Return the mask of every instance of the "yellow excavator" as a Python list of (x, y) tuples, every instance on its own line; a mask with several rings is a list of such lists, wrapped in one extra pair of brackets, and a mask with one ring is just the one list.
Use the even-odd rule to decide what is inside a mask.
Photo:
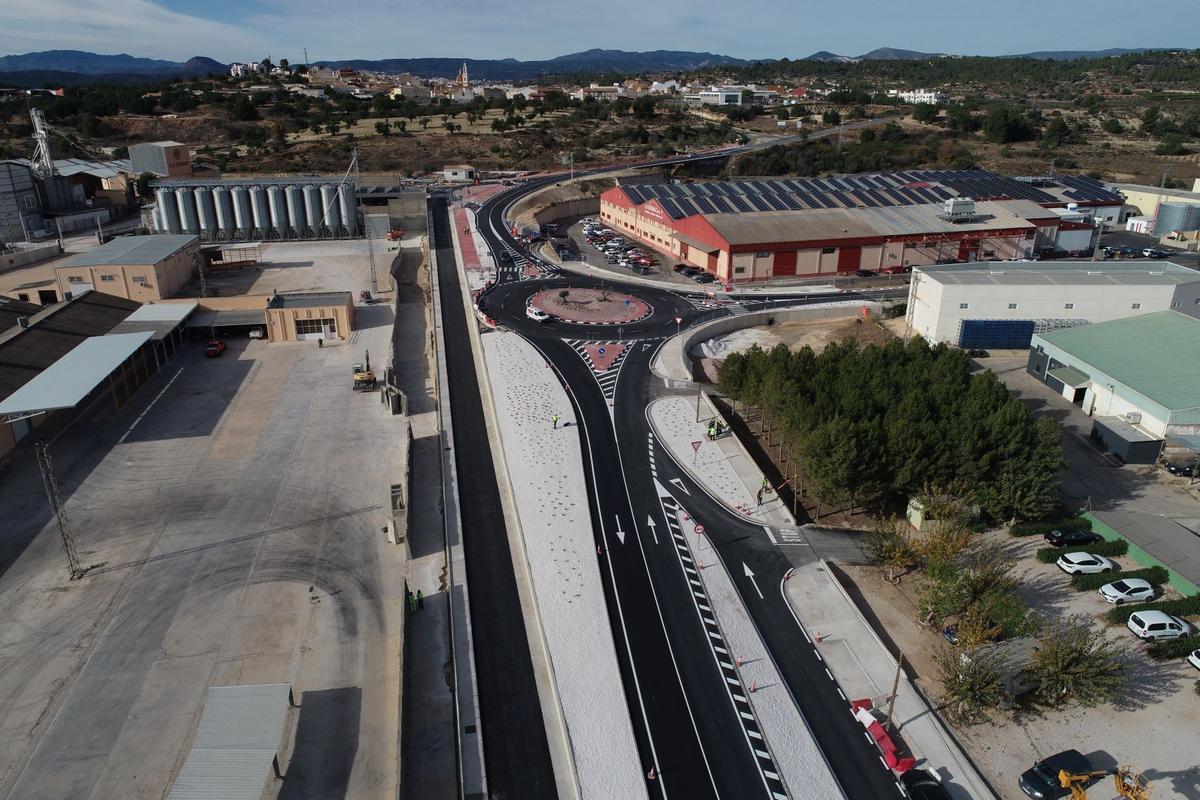
[(356, 391), (376, 389), (377, 379), (371, 368), (369, 351), (365, 351), (365, 361), (362, 363), (355, 363), (353, 366), (353, 389)]
[(1060, 771), (1059, 778), (1061, 788), (1070, 788), (1072, 800), (1088, 800), (1087, 784), (1096, 778), (1113, 775), (1118, 798), (1122, 800), (1148, 800), (1150, 796), (1150, 788), (1147, 781), (1140, 772), (1131, 767), (1122, 767), (1116, 770), (1102, 770), (1079, 774), (1075, 774), (1065, 770)]

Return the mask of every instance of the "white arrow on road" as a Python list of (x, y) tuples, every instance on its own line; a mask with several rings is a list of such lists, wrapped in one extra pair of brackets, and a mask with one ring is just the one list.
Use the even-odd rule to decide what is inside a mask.
[(621, 544), (623, 544), (625, 539), (625, 532), (621, 528), (621, 524), (619, 520), (619, 515), (614, 515), (616, 522), (616, 528), (617, 528), (614, 532), (619, 539)]
[(677, 478), (670, 479), (670, 483), (677, 485), (679, 488), (687, 494), (690, 495), (690, 492), (684, 484), (681, 479)]
[(647, 524), (650, 528), (654, 539), (654, 543), (658, 544), (656, 532), (656, 524), (653, 519), (652, 515), (648, 515)]
[(757, 593), (760, 599), (764, 599), (763, 595), (756, 582), (755, 575), (743, 561), (743, 567), (745, 576), (749, 578)]

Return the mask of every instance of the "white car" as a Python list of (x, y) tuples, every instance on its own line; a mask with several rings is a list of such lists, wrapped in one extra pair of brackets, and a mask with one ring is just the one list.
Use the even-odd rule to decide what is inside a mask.
[(1188, 663), (1200, 671), (1200, 648), (1190, 653), (1187, 659)]
[(1147, 610), (1132, 613), (1127, 621), (1127, 627), (1138, 637), (1145, 640), (1155, 640), (1174, 639), (1189, 635), (1191, 631), (1190, 624), (1178, 617), (1157, 610)]
[(1107, 558), (1083, 552), (1073, 552), (1062, 555), (1056, 562), (1058, 567), (1069, 574), (1092, 574), (1113, 571), (1117, 568), (1115, 563)]
[(1099, 588), (1099, 593), (1107, 602), (1118, 605), (1128, 602), (1140, 602), (1152, 599), (1155, 595), (1155, 590), (1152, 584), (1143, 579), (1132, 578), (1118, 580), (1107, 584)]
[(534, 306), (527, 306), (526, 315), (529, 319), (541, 323), (552, 321), (553, 317), (544, 311)]

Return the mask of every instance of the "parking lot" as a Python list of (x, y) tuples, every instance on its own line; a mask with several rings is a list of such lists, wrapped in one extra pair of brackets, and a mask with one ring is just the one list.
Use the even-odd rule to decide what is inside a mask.
[(5, 701), (0, 727), (6, 746), (0, 754), (0, 796), (15, 798), (162, 798), (185, 757), (207, 686), (291, 682), (297, 702), (279, 765), (286, 775), (269, 795), (283, 798), (376, 798), (396, 795), (404, 557), (380, 532), (390, 518), (389, 487), (400, 479), (404, 442), (399, 417), (388, 416), (376, 393), (351, 391), (351, 367), (368, 348), (378, 360), (386, 354), (394, 314), (385, 304), (361, 308), (349, 343), (283, 343), (230, 339), (228, 352), (205, 359), (202, 341), (187, 345), (117, 416), (103, 406), (76, 421), (50, 448), (80, 562), (89, 572), (70, 582), (35, 460), (26, 456), (0, 476), (0, 505), (5, 511), (0, 547), (0, 692)]
[[(558, 234), (568, 236), (576, 247), (581, 257), (587, 264), (612, 271), (615, 275), (624, 276), (640, 274), (647, 278), (679, 284), (680, 288), (695, 289), (701, 285), (682, 274), (673, 270), (676, 260), (660, 252), (643, 245), (637, 245), (640, 250), (653, 258), (657, 263), (645, 266), (643, 272), (635, 272), (631, 267), (621, 266), (615, 261), (610, 262), (606, 258), (606, 253), (588, 241), (581, 218), (569, 218), (557, 221), (560, 227)], [(625, 239), (630, 245), (635, 243), (630, 239)]]

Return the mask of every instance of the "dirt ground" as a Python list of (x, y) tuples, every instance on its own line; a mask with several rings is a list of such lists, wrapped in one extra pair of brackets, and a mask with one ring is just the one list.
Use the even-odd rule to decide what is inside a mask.
[[(1148, 658), (1142, 646), (1123, 627), (1096, 623), (1126, 651), (1131, 678), (1128, 692), (1118, 703), (1059, 711), (1029, 708), (997, 713), (990, 724), (971, 726), (951, 725), (976, 763), (1006, 800), (1022, 798), (1015, 779), (1035, 758), (1073, 747), (1101, 762), (1129, 764), (1147, 772), (1156, 798), (1200, 798), (1200, 753), (1195, 746), (1195, 731), (1200, 728), (1200, 702), (1191, 687), (1198, 674), (1182, 659), (1162, 663)], [(886, 582), (881, 567), (839, 565), (868, 603), (877, 625), (905, 656), (921, 688), (935, 704), (944, 694), (933, 657), (946, 644), (939, 630), (918, 623), (919, 575), (904, 576), (898, 585)], [(1111, 607), (1091, 591), (1075, 591), (1055, 565), (1037, 563), (1032, 554), (1042, 544), (1039, 538), (1015, 538), (1000, 530), (983, 534), (982, 542), (1000, 547), (1017, 562), (1015, 573), (1024, 581), (1020, 593), (1035, 610), (1049, 619), (1078, 614), (1097, 618)], [(1133, 566), (1127, 559), (1117, 559), (1125, 567)]]
[(762, 326), (739, 330), (708, 341), (698, 346), (712, 357), (722, 357), (730, 353), (744, 350), (755, 344), (767, 350), (783, 343), (793, 352), (807, 346), (819, 354), (829, 343), (853, 340), (864, 346), (872, 344), (882, 345), (892, 340), (896, 336), (883, 321), (873, 318), (864, 323), (856, 317), (849, 316), (838, 318), (788, 321), (769, 326)]

